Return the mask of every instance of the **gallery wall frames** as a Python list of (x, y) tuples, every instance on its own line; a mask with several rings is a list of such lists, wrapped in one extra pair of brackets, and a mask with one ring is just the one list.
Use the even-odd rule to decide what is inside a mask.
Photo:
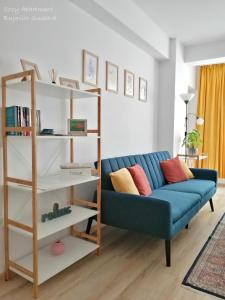
[(127, 70), (124, 70), (124, 95), (129, 97), (134, 98), (134, 89), (135, 81), (135, 77), (134, 73), (131, 72)]
[(108, 61), (106, 61), (106, 90), (111, 92), (118, 93), (118, 75), (119, 67), (116, 65)]
[(83, 50), (83, 82), (90, 85), (95, 86), (99, 85), (98, 84), (98, 79), (99, 61), (99, 57), (96, 55), (86, 50)]
[(141, 77), (139, 77), (139, 100), (145, 102), (147, 102), (147, 80)]

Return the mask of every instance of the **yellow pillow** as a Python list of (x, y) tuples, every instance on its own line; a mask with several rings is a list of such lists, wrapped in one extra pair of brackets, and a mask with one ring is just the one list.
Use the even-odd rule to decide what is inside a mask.
[(180, 159), (181, 166), (184, 172), (188, 179), (194, 178), (194, 175), (193, 174), (186, 163), (183, 159)]
[(115, 191), (139, 195), (138, 189), (137, 188), (130, 173), (126, 168), (123, 168), (115, 172), (110, 173), (110, 175), (113, 187), (114, 187)]

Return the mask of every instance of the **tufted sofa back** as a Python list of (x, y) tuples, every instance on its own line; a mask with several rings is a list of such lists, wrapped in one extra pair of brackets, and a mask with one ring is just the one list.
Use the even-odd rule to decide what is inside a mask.
[(118, 170), (125, 167), (125, 168), (137, 164), (141, 165), (144, 170), (146, 174), (152, 189), (156, 189), (164, 185), (165, 185), (165, 180), (159, 164), (160, 161), (170, 159), (170, 155), (168, 151), (161, 151), (159, 152), (155, 152), (146, 154), (125, 156), (112, 158), (102, 160), (102, 189), (113, 190), (113, 188), (109, 174)]

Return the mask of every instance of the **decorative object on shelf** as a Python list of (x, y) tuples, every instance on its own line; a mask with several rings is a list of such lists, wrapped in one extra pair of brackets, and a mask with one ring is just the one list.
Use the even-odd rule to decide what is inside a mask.
[(91, 164), (85, 164), (71, 163), (67, 163), (60, 166), (60, 168), (64, 170), (68, 170), (72, 173), (70, 174), (78, 175), (82, 175), (91, 176), (92, 172), (92, 168)]
[[(35, 70), (35, 73), (38, 80), (41, 80), (41, 76), (39, 71), (38, 66), (36, 63), (33, 63), (24, 59), (20, 59), (21, 64), (23, 69), (23, 71), (25, 71), (33, 69)], [(25, 78), (24, 76), (22, 80), (23, 81), (27, 80), (26, 76)]]
[[(187, 153), (188, 149), (187, 145), (188, 143), (187, 139), (188, 129), (188, 116), (190, 115), (194, 115), (196, 118), (196, 124), (200, 126), (202, 126), (204, 122), (204, 119), (191, 113), (188, 113), (188, 105), (190, 101), (194, 98), (195, 94), (193, 93), (183, 93), (185, 94), (181, 94), (180, 96), (184, 102), (186, 107), (185, 122), (185, 132), (184, 137), (183, 144), (185, 147), (185, 155), (189, 154)], [(200, 145), (199, 143), (198, 147)], [(185, 160), (186, 162), (186, 157)], [(199, 137), (200, 139), (200, 136)]]
[(134, 80), (135, 76), (134, 73), (131, 72), (127, 70), (124, 70), (124, 95), (130, 97), (134, 98)]
[(111, 92), (118, 93), (118, 66), (108, 61), (106, 61), (106, 90)]
[(60, 217), (71, 213), (72, 212), (71, 207), (72, 206), (68, 206), (61, 208), (59, 208), (59, 204), (58, 203), (54, 203), (53, 207), (53, 211), (48, 213), (45, 213), (41, 215), (41, 222), (43, 222), (43, 223), (50, 220), (55, 219)]
[(59, 79), (60, 85), (69, 87), (75, 89), (80, 89), (79, 82), (80, 81), (72, 79), (61, 77), (59, 77)]
[(98, 56), (86, 50), (83, 50), (83, 82), (90, 85), (97, 86), (98, 84), (98, 70), (99, 60)]
[(63, 242), (59, 240), (58, 240), (52, 244), (51, 249), (51, 253), (55, 256), (56, 256), (60, 255), (64, 253), (65, 247)]
[(145, 102), (147, 102), (147, 80), (141, 77), (139, 77), (139, 100)]
[(40, 135), (54, 135), (54, 129), (48, 129), (47, 128), (43, 129), (40, 133)]
[(52, 83), (55, 84), (56, 84), (56, 81), (58, 72), (53, 68), (50, 70), (49, 71), (49, 75)]
[(68, 133), (69, 135), (78, 136), (86, 136), (87, 134), (87, 119), (68, 119)]
[[(31, 126), (31, 111), (29, 107), (15, 106), (9, 106), (11, 107), (6, 107), (6, 126), (10, 128), (11, 127), (20, 127), (22, 128)], [(36, 134), (38, 135), (40, 134), (41, 126), (41, 121), (40, 110), (36, 110)], [(18, 132), (7, 132), (7, 135), (16, 136), (30, 136), (32, 132), (26, 131), (28, 132), (22, 132), (16, 131)]]
[(191, 155), (196, 155), (198, 150), (198, 148), (202, 143), (202, 142), (199, 131), (196, 129), (195, 129), (190, 132), (186, 134), (185, 138), (184, 138), (182, 146), (186, 146), (184, 147), (188, 150), (188, 154)]

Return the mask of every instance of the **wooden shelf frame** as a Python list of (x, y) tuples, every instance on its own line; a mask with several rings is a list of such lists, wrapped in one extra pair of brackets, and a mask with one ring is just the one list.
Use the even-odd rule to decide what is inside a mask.
[[(36, 76), (34, 70), (30, 70), (2, 77), (1, 81), (2, 89), (2, 125), (3, 147), (3, 163), (4, 207), (4, 241), (5, 263), (5, 280), (10, 280), (10, 271), (15, 272), (33, 282), (33, 297), (38, 298), (38, 287), (44, 280), (39, 281), (39, 278), (43, 278), (43, 274), (39, 273), (39, 253), (38, 232), (38, 209), (37, 205), (38, 191), (37, 158), (37, 141), (38, 137), (36, 134), (36, 105), (37, 83), (39, 91), (42, 85), (46, 91), (48, 84), (36, 81)], [(89, 246), (90, 252), (96, 249), (98, 256), (100, 252), (101, 236), (101, 146), (101, 89), (97, 88), (85, 91), (73, 91), (69, 92), (70, 98), (70, 118), (75, 118), (74, 99), (74, 95), (81, 95), (81, 99), (92, 94), (94, 95), (90, 98), (97, 97), (97, 128), (88, 130), (88, 133), (95, 133), (97, 136), (96, 140), (97, 144), (97, 195), (97, 202), (93, 203), (89, 201), (81, 199), (74, 200), (75, 188), (71, 184), (70, 188), (70, 196), (69, 203), (88, 207), (96, 210), (97, 222), (95, 228), (96, 236), (88, 235), (75, 229), (74, 226), (70, 226), (70, 230), (71, 236), (76, 236), (82, 239), (96, 243), (96, 247)], [(8, 176), (8, 137), (7, 132), (31, 132), (32, 158), (32, 173), (31, 180), (22, 179)], [(7, 88), (8, 87), (20, 87), (20, 83), (24, 87), (31, 87), (30, 93), (31, 109), (31, 126), (24, 128), (19, 127), (11, 128), (6, 127)], [(18, 221), (9, 218), (9, 185), (13, 183), (21, 185), (31, 188), (32, 198), (32, 220), (31, 225), (24, 224)], [(28, 259), (32, 259), (29, 264), (33, 265), (32, 270), (19, 263), (23, 260), (11, 261), (9, 253), (9, 230), (11, 226), (15, 227), (32, 235), (32, 252)], [(72, 136), (68, 138), (70, 145), (70, 162), (74, 162), (75, 144), (75, 140)], [(60, 89), (58, 85), (54, 92), (54, 85), (49, 85), (50, 90), (55, 96)], [(15, 83), (15, 80), (20, 80), (25, 77), (28, 79), (25, 86), (23, 81)], [(77, 259), (71, 259), (71, 263), (77, 261)], [(70, 88), (66, 88), (65, 92), (67, 93)], [(86, 248), (85, 256), (89, 253)], [(80, 252), (78, 257), (81, 257)]]

